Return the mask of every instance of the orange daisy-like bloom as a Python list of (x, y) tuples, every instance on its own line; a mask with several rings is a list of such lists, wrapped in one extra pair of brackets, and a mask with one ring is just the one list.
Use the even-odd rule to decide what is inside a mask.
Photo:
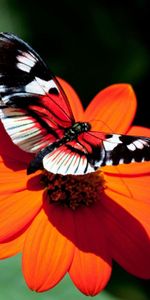
[[(0, 133), (0, 153), (1, 157), (0, 164), (0, 202), (0, 258), (7, 258), (19, 252), (23, 252), (23, 271), (26, 282), (31, 289), (41, 292), (54, 287), (63, 277), (67, 271), (78, 289), (87, 295), (94, 295), (98, 293), (106, 286), (111, 274), (112, 260), (116, 261), (128, 272), (142, 278), (150, 278), (150, 162), (130, 164), (117, 167), (103, 167), (97, 172), (81, 176), (64, 176), (51, 174), (45, 171), (39, 171), (28, 176), (26, 174), (27, 167), (32, 158), (31, 154), (26, 153), (13, 144), (1, 124)], [(136, 110), (136, 98), (130, 85), (124, 84), (115, 84), (98, 93), (84, 113), (81, 103), (76, 94), (70, 86), (62, 80), (60, 80), (70, 102), (76, 121), (88, 121), (93, 120), (91, 129), (108, 132), (109, 127), (113, 132), (134, 135), (150, 136), (150, 130), (142, 127), (130, 127)]]

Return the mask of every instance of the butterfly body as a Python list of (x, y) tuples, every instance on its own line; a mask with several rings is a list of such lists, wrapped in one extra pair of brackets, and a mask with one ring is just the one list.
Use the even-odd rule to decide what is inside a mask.
[(135, 136), (129, 136), (118, 134), (93, 131), (91, 124), (84, 122), (77, 122), (74, 116), (68, 99), (58, 81), (49, 70), (41, 58), (29, 45), (13, 34), (7, 33), (0, 33), (0, 118), (5, 128), (13, 143), (23, 150), (35, 154), (27, 170), (28, 174), (32, 173), (41, 168), (53, 173), (58, 173), (64, 175), (72, 174), (73, 175), (81, 175), (93, 172), (98, 168), (108, 165), (118, 165), (124, 163), (142, 162), (150, 160), (150, 138)]
[(72, 127), (68, 128), (65, 129), (64, 137), (41, 150), (33, 160), (31, 161), (29, 166), (27, 170), (27, 174), (30, 174), (41, 168), (42, 168), (42, 161), (44, 157), (45, 156), (52, 152), (55, 149), (72, 141), (77, 139), (80, 134), (86, 132), (90, 130), (91, 126), (89, 123), (85, 122), (75, 122)]
[(65, 129), (64, 138), (69, 139), (69, 141), (76, 139), (78, 135), (84, 132), (86, 132), (90, 130), (91, 129), (91, 125), (89, 123), (85, 122), (75, 122), (72, 127), (68, 128)]

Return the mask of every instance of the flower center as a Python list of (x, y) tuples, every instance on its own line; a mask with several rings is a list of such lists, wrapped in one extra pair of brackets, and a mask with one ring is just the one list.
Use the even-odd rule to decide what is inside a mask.
[(50, 203), (62, 205), (70, 208), (74, 210), (81, 206), (89, 206), (91, 205), (100, 199), (100, 193), (104, 190), (105, 184), (104, 178), (102, 172), (97, 172), (84, 175), (70, 175), (62, 176), (64, 175), (54, 174), (50, 173), (44, 170), (41, 181), (45, 188), (46, 188), (49, 200)]

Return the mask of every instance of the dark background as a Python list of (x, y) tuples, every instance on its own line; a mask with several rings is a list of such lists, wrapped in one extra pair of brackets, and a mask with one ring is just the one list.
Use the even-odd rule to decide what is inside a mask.
[[(124, 1), (102, 1), (94, 0), (90, 1), (72, 0), (53, 1), (36, 1), (28, 0), (24, 1), (18, 0), (0, 0), (0, 31), (6, 31), (15, 33), (25, 40), (41, 55), (55, 75), (61, 77), (69, 82), (77, 91), (85, 107), (86, 107), (97, 92), (110, 84), (123, 82), (132, 84), (136, 93), (138, 101), (138, 109), (134, 124), (150, 127), (150, 99), (149, 95), (150, 79), (150, 37), (149, 30), (150, 16), (149, 1), (144, 0)], [(111, 298), (105, 298), (105, 299), (150, 300), (150, 290), (149, 286), (150, 282), (138, 279), (129, 275), (118, 266), (114, 265), (113, 275), (106, 291)], [(15, 293), (16, 288), (13, 284), (11, 293)], [(10, 260), (10, 268), (13, 276), (13, 272)], [(68, 280), (65, 289), (70, 285)], [(41, 299), (46, 299), (42, 293)], [(22, 300), (23, 294), (18, 297)], [(103, 299), (100, 295), (97, 299)], [(18, 263), (18, 259), (17, 261), (12, 263)]]

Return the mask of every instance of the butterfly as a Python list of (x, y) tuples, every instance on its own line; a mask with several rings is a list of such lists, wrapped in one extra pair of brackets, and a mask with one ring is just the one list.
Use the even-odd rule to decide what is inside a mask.
[(70, 174), (75, 175), (81, 175), (96, 171), (99, 168), (106, 165), (113, 165), (126, 164), (134, 162), (141, 162), (150, 160), (150, 138), (138, 136), (131, 136), (94, 131), (91, 130), (91, 124), (87, 122), (76, 122), (66, 95), (58, 81), (48, 69), (46, 65), (39, 55), (25, 42), (16, 36), (10, 33), (0, 33), (0, 118), (8, 134), (14, 143), (23, 150), (27, 152), (34, 153), (34, 158), (30, 163), (27, 170), (27, 174), (33, 173), (39, 169), (44, 169), (55, 174), (59, 174), (66, 175)]

